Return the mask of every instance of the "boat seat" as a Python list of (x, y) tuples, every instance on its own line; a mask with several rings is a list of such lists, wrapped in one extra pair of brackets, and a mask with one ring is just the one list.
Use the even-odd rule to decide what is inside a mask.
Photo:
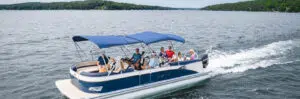
[(88, 72), (97, 71), (95, 70), (99, 71), (99, 67), (96, 65), (92, 66), (85, 67), (77, 68), (77, 73), (86, 72)]
[(111, 73), (118, 74), (122, 72), (123, 73), (131, 72), (135, 70), (128, 65), (124, 65), (124, 70), (114, 71)]
[[(108, 74), (108, 72), (98, 73), (100, 72), (95, 73), (87, 72), (81, 72), (80, 75), (89, 76), (90, 77), (94, 77), (107, 76)], [(112, 75), (112, 74), (111, 73), (111, 75)]]
[(86, 72), (89, 72), (93, 71), (98, 70), (97, 62), (99, 61), (88, 61), (86, 62), (80, 62), (80, 63), (76, 65), (76, 72), (79, 73), (84, 72), (82, 71)]
[(81, 62), (75, 66), (78, 68), (90, 66), (96, 66), (98, 61), (89, 61), (85, 62)]
[[(93, 65), (93, 62), (83, 62), (78, 66), (77, 67), (77, 73), (79, 73), (81, 75), (92, 77), (96, 77), (107, 76), (108, 74), (108, 72), (99, 73), (98, 71), (99, 67), (97, 65)], [(124, 70), (121, 70), (117, 72), (115, 71), (116, 72), (111, 72), (110, 76), (111, 75), (120, 74), (121, 72), (124, 73), (133, 72), (134, 70), (134, 69), (127, 65), (125, 65)]]

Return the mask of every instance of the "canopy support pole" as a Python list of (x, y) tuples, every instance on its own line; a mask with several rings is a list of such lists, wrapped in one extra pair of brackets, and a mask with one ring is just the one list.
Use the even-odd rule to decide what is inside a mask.
[(155, 52), (149, 45), (145, 45), (151, 50), (149, 51)]
[[(122, 47), (121, 48), (121, 49), (124, 53), (126, 57), (128, 57), (127, 53), (124, 51)], [(125, 49), (129, 52), (131, 51), (124, 45), (126, 44), (123, 45)], [(128, 42), (125, 38), (124, 40), (128, 43)], [(126, 37), (126, 33), (125, 35), (122, 36), (125, 37)]]
[(93, 61), (94, 60), (93, 57), (92, 50), (90, 50), (90, 54)]
[[(148, 63), (148, 65), (150, 70), (150, 75), (149, 80), (150, 78), (150, 82), (152, 82), (152, 74), (151, 65), (150, 67)], [(150, 53), (154, 53), (156, 54), (156, 52), (148, 45), (146, 45), (150, 51)], [(153, 52), (151, 52), (151, 51), (152, 51)], [(151, 56), (151, 55), (150, 54), (150, 56)], [(148, 68), (147, 67), (147, 69), (148, 69)]]
[(82, 61), (83, 61), (78, 48), (79, 45), (75, 42), (74, 43), (76, 49), (76, 53), (77, 52), (82, 63)]
[(122, 51), (125, 55), (127, 58), (128, 56), (127, 54), (122, 47), (120, 47)]
[(169, 40), (171, 46), (174, 50), (173, 44), (171, 40)]
[[(87, 57), (89, 56), (81, 49), (81, 47), (75, 42), (74, 42), (76, 46), (77, 46), (79, 50), (81, 50), (83, 54)], [(79, 55), (81, 59), (82, 62), (84, 60), (82, 59), (80, 54), (78, 50)]]
[[(108, 66), (108, 62), (106, 62), (105, 57), (108, 58), (108, 57), (105, 55), (105, 52), (102, 53), (101, 57), (102, 57), (103, 60), (104, 61), (104, 66), (106, 69), (107, 72), (108, 72), (108, 67), (107, 66)], [(104, 57), (104, 55), (106, 56)], [(108, 60), (109, 61), (109, 60)]]

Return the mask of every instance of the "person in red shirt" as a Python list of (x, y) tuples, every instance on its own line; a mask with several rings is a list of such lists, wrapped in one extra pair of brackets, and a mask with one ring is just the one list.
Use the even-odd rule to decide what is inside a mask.
[(166, 54), (168, 59), (172, 58), (175, 52), (173, 51), (171, 46), (170, 45), (168, 50), (166, 50)]

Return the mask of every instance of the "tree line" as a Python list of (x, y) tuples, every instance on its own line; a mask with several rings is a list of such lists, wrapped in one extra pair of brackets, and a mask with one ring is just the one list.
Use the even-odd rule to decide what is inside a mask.
[(200, 9), (205, 10), (211, 10), (228, 11), (271, 11), (288, 12), (300, 12), (300, 0), (251, 0), (253, 1), (248, 1), (233, 3), (229, 3), (213, 5), (202, 8)]
[(33, 2), (22, 3), (14, 4), (0, 5), (0, 11), (1, 9), (4, 10), (65, 10), (69, 9), (80, 10), (90, 10), (94, 9), (105, 10), (172, 10), (177, 8), (163, 7), (157, 6), (139, 5), (127, 3), (120, 3), (111, 1), (99, 0), (86, 0), (84, 1), (80, 1), (62, 2), (53, 2), (49, 3)]

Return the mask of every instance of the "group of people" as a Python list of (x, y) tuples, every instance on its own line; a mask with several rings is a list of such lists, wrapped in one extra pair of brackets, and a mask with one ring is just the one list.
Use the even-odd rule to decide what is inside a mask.
[[(136, 51), (130, 59), (128, 58), (123, 58), (119, 60), (121, 61), (117, 62), (115, 58), (111, 57), (108, 57), (104, 54), (101, 55), (98, 59), (97, 65), (99, 68), (99, 72), (103, 73), (104, 72), (110, 71), (114, 72), (118, 72), (122, 70), (125, 70), (126, 66), (125, 67), (125, 63), (129, 65), (130, 66), (131, 66), (136, 70), (142, 70), (148, 67), (149, 68), (150, 68), (147, 64), (146, 66), (146, 61), (145, 63), (141, 63), (142, 59), (142, 54), (143, 56), (144, 52), (140, 53), (138, 48), (137, 47)], [(120, 66), (121, 67), (116, 67), (116, 66)]]
[(183, 57), (182, 53), (180, 52), (179, 51), (176, 55), (175, 51), (173, 51), (171, 46), (170, 45), (166, 51), (165, 51), (164, 47), (162, 47), (160, 48), (160, 52), (158, 56), (157, 55), (154, 50), (152, 53), (149, 61), (145, 61), (145, 58), (143, 58), (144, 52), (140, 53), (140, 52), (139, 48), (136, 48), (134, 53), (131, 58), (122, 58), (119, 63), (120, 64), (116, 63), (116, 62), (114, 58), (106, 57), (103, 53), (98, 59), (99, 72), (106, 72), (111, 69), (116, 69), (114, 68), (110, 68), (114, 65), (116, 65), (116, 64), (121, 66), (122, 67), (117, 69), (121, 70), (124, 69), (124, 63), (126, 63), (130, 66), (131, 66), (136, 70), (142, 70), (150, 68), (157, 66), (161, 66), (168, 62), (176, 62), (180, 61), (193, 60), (196, 58), (196, 54), (194, 50), (192, 49), (189, 50), (190, 57)]
[(161, 47), (159, 55), (160, 59), (162, 64), (164, 64), (164, 62), (176, 62), (180, 61), (193, 60), (196, 58), (196, 54), (194, 50), (192, 49), (189, 50), (190, 57), (183, 57), (181, 52), (179, 51), (177, 55), (176, 54), (172, 49), (171, 45), (170, 47), (169, 45), (168, 50), (166, 50), (165, 52), (164, 47)]

